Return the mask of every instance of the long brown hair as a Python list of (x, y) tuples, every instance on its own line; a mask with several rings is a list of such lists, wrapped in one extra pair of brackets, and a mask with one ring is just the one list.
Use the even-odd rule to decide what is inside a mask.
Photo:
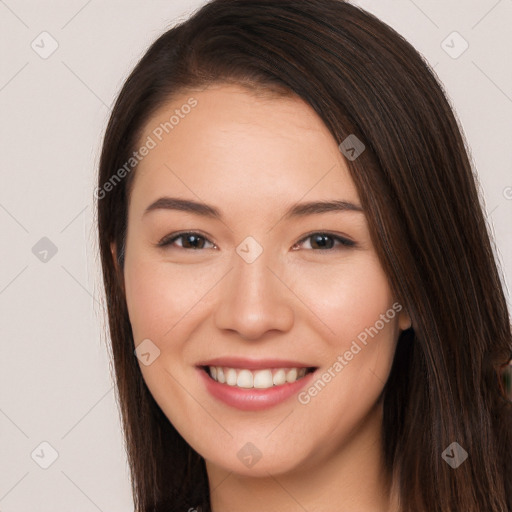
[[(398, 33), (365, 10), (340, 0), (213, 0), (154, 42), (127, 79), (117, 99), (103, 141), (97, 193), (99, 241), (118, 397), (122, 416), (136, 512), (182, 511), (201, 504), (203, 512), (210, 511), (208, 481), (203, 459), (180, 436), (153, 399), (143, 379), (137, 362), (123, 287), (124, 242), (130, 187), (136, 167), (121, 180), (112, 181), (137, 147), (142, 128), (153, 113), (177, 93), (217, 83), (234, 82), (256, 89), (298, 95), (312, 106), (339, 144), (352, 133), (367, 147), (355, 161), (347, 161), (369, 223), (372, 238), (394, 292), (411, 316), (413, 327), (400, 335), (391, 373), (383, 392), (383, 435), (387, 468), (399, 484), (402, 509), (408, 512), (512, 512), (512, 405), (506, 398), (498, 372), (512, 357), (512, 339), (508, 311), (465, 140), (439, 80), (419, 53)], [(455, 441), (469, 453), (469, 459), (455, 470), (444, 461), (441, 454)], [(111, 242), (117, 247), (117, 260), (112, 259)]]

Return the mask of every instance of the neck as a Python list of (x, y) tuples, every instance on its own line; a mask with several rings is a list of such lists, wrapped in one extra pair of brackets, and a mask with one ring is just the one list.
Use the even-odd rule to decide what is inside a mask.
[(357, 426), (349, 437), (333, 451), (311, 463), (301, 463), (293, 471), (256, 478), (227, 471), (208, 461), (206, 463), (208, 474), (212, 512), (259, 512), (263, 510), (278, 510), (282, 512), (351, 512), (397, 512), (398, 508), (395, 491), (392, 492), (392, 482), (384, 467), (381, 430), (382, 420), (382, 406), (378, 403), (361, 425)]

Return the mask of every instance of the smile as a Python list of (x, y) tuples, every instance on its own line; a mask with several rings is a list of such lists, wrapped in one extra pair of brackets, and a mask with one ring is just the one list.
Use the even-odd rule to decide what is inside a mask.
[(256, 411), (276, 406), (289, 400), (296, 395), (313, 380), (317, 367), (307, 366), (298, 362), (270, 359), (257, 361), (230, 357), (202, 362), (196, 366), (196, 370), (207, 394), (213, 399), (238, 410), (247, 411)]
[(281, 368), (252, 370), (248, 369), (216, 366), (208, 366), (203, 368), (212, 379), (219, 383), (235, 387), (246, 389), (267, 389), (276, 386), (281, 386), (287, 383), (292, 383), (302, 378), (308, 373), (314, 371), (314, 368)]

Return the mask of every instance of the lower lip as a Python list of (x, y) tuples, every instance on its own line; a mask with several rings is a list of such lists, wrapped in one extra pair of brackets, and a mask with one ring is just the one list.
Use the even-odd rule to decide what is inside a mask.
[(226, 404), (239, 410), (254, 411), (266, 409), (277, 405), (285, 401), (295, 394), (312, 381), (315, 372), (308, 373), (297, 381), (265, 389), (256, 389), (254, 388), (246, 389), (219, 383), (211, 378), (204, 369), (198, 368), (199, 373), (205, 384), (207, 391), (213, 396)]

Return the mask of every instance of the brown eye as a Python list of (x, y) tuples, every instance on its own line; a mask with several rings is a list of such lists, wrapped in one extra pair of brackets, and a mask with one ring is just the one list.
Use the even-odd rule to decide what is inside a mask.
[(213, 244), (200, 234), (192, 232), (185, 233), (171, 235), (166, 237), (158, 243), (159, 248), (160, 247), (172, 246), (177, 240), (181, 239), (182, 241), (181, 246), (179, 243), (178, 247), (185, 249), (191, 250), (195, 250), (204, 249), (206, 243), (210, 243), (215, 248), (214, 244)]
[(354, 241), (333, 234), (327, 233), (322, 233), (313, 233), (307, 236), (300, 241), (295, 244), (294, 248), (298, 247), (298, 246), (303, 244), (305, 241), (310, 240), (309, 248), (313, 249), (322, 250), (329, 250), (335, 248), (336, 242), (342, 246), (338, 248), (351, 247), (356, 245)]

